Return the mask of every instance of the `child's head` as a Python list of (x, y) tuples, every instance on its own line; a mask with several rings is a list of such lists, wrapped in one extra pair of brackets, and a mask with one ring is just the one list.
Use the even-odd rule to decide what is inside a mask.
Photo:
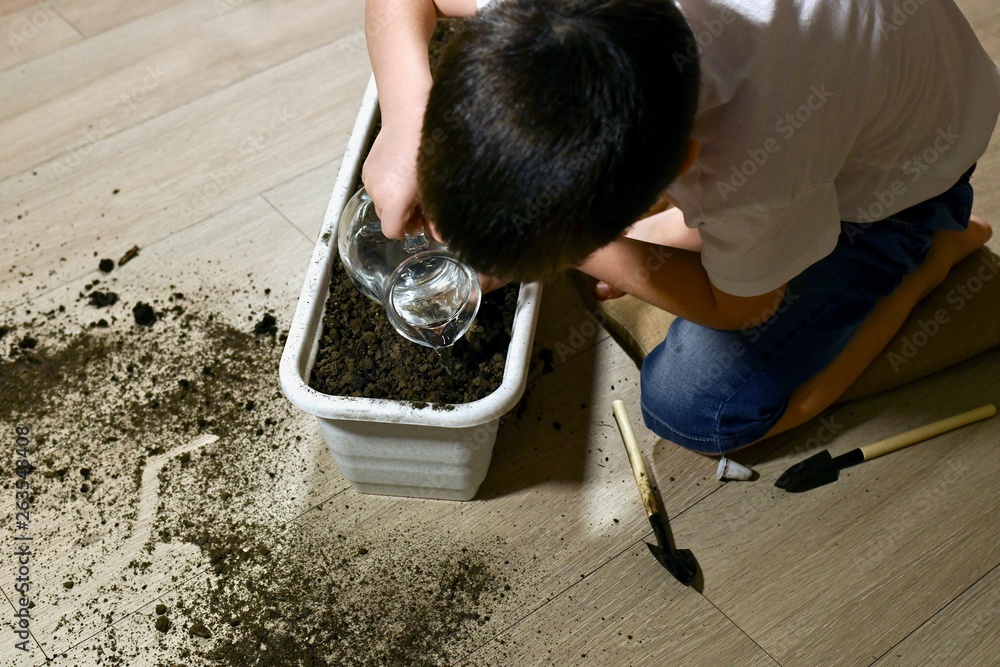
[(698, 95), (698, 64), (686, 57), (678, 68), (673, 54), (688, 53), (694, 36), (673, 0), (497, 0), (476, 17), (463, 23), (441, 53), (425, 116), (418, 168), (422, 207), (449, 245), (480, 272), (530, 280), (579, 261), (611, 240), (648, 210), (685, 163)]

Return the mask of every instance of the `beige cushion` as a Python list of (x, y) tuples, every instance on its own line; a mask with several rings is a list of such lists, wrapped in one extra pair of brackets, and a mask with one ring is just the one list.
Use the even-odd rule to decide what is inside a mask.
[[(894, 388), (970, 358), (1000, 344), (1000, 257), (987, 249), (981, 249), (954, 268), (943, 283), (916, 307), (901, 329), (879, 356), (837, 401), (842, 402)], [(589, 307), (602, 314), (606, 327), (612, 335), (638, 362), (663, 340), (674, 316), (631, 296), (600, 302), (593, 298), (593, 281), (581, 277), (578, 282), (582, 296)]]

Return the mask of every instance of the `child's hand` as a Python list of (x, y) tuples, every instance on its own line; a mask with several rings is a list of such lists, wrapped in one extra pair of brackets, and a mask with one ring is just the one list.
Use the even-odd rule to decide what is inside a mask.
[(397, 240), (404, 237), (404, 231), (417, 209), (417, 178), (416, 161), (420, 140), (420, 120), (415, 123), (404, 123), (391, 126), (385, 124), (376, 139), (362, 169), (362, 179), (366, 189), (374, 204), (376, 213), (381, 220), (383, 235)]

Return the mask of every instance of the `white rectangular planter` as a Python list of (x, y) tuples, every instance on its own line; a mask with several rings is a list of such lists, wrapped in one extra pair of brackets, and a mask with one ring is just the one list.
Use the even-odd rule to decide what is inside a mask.
[(540, 283), (521, 285), (501, 387), (486, 397), (473, 403), (415, 408), (410, 402), (325, 395), (313, 389), (307, 384), (317, 353), (337, 241), (336, 229), (342, 210), (354, 191), (378, 113), (377, 95), (373, 78), (369, 83), (344, 157), (310, 264), (281, 359), (279, 374), (281, 386), (288, 399), (299, 408), (317, 417), (322, 434), (339, 469), (358, 492), (365, 493), (458, 500), (471, 500), (485, 476), (492, 454), (499, 418), (514, 407), (524, 391), (541, 292)]

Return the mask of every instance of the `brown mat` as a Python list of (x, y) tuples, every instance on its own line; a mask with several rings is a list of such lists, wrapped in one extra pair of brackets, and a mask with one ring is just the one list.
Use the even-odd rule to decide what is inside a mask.
[[(849, 389), (838, 399), (838, 403), (859, 398), (897, 387), (973, 357), (1000, 344), (1000, 257), (984, 247), (952, 269), (945, 281), (917, 306), (892, 341)], [(587, 307), (595, 311), (613, 336), (638, 363), (663, 340), (674, 316), (631, 296), (600, 302), (593, 298), (593, 280), (576, 273), (581, 294)]]

